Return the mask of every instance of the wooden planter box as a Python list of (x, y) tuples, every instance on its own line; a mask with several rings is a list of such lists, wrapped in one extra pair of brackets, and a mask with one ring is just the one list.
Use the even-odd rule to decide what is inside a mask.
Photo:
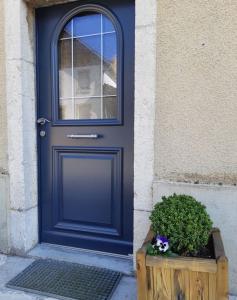
[(137, 266), (138, 300), (223, 300), (228, 299), (228, 261), (225, 255), (224, 249), (219, 229), (213, 229), (212, 236), (215, 259), (207, 259), (183, 257), (173, 258), (169, 258), (158, 256), (151, 256), (146, 254), (146, 244), (152, 239), (153, 235), (152, 231), (150, 230), (142, 246), (137, 252), (136, 258)]

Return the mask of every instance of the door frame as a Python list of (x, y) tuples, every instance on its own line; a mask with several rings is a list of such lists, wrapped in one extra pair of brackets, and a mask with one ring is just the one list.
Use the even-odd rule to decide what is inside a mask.
[[(66, 3), (75, 0), (20, 0), (18, 5), (13, 5), (12, 0), (5, 2), (5, 36), (10, 38), (5, 38), (6, 83), (7, 122), (10, 182), (9, 183), (9, 204), (8, 211), (10, 218), (7, 230), (12, 233), (8, 236), (12, 252), (21, 254), (26, 252), (37, 244), (39, 239), (38, 212), (38, 171), (37, 134), (36, 121), (37, 117), (36, 110), (37, 104), (35, 76), (37, 69), (35, 65), (35, 30), (34, 26), (35, 20), (34, 12), (36, 7), (61, 3)], [(157, 46), (156, 39), (157, 33), (156, 22), (157, 0), (149, 0), (149, 4), (145, 4), (143, 0), (135, 0), (135, 9), (136, 13), (135, 28), (135, 80), (134, 103), (135, 107), (134, 116), (134, 251), (137, 249), (146, 232), (149, 225), (148, 216), (153, 204), (152, 191), (155, 157), (154, 153), (155, 141), (155, 128), (156, 78), (156, 68)], [(149, 45), (149, 50), (144, 56), (144, 45)], [(16, 42), (12, 48), (12, 41)]]

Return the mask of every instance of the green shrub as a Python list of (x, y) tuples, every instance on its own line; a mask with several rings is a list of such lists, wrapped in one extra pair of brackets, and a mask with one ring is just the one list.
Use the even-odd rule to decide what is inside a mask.
[(168, 197), (162, 197), (162, 202), (156, 204), (151, 214), (150, 218), (152, 225), (152, 230), (156, 233), (166, 237), (169, 239), (169, 243), (172, 251), (181, 255), (187, 255), (191, 254), (194, 255), (203, 247), (207, 245), (212, 225), (212, 221), (207, 213), (204, 205), (197, 201), (193, 197), (186, 195), (177, 195), (175, 194)]

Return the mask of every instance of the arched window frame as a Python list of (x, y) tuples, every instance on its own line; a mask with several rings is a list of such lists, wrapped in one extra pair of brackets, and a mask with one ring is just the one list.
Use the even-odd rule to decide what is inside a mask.
[[(70, 126), (83, 125), (87, 126), (104, 125), (119, 125), (123, 124), (123, 35), (121, 26), (115, 15), (107, 9), (99, 5), (83, 5), (79, 7), (72, 10), (62, 18), (56, 27), (52, 38), (51, 47), (51, 67), (52, 89), (52, 125), (57, 126)], [(85, 13), (86, 12), (90, 12), (104, 14), (113, 24), (115, 29), (117, 41), (117, 119), (87, 119), (63, 120), (59, 119), (59, 85), (58, 42), (61, 33), (66, 24), (74, 17), (75, 17), (81, 13)]]

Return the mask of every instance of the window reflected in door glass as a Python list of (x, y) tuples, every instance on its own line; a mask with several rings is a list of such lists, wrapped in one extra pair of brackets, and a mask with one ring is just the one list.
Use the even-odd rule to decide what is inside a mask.
[(117, 119), (117, 39), (115, 29), (113, 24), (108, 17), (98, 13), (85, 13), (75, 17), (67, 23), (61, 33), (58, 45), (59, 49), (59, 118), (62, 120), (72, 120), (113, 119)]
[(73, 114), (73, 111), (74, 107), (73, 109), (74, 104), (72, 99), (64, 99), (60, 101), (60, 115), (61, 119), (70, 119)]
[(108, 119), (112, 119), (116, 118), (117, 114), (117, 113), (116, 96), (112, 97), (104, 97), (103, 100), (103, 114), (104, 118)]
[(116, 95), (117, 87), (117, 48), (116, 37), (115, 33), (111, 33), (113, 34), (106, 34), (104, 35), (103, 46), (104, 50), (103, 69), (103, 91), (104, 95)]
[(100, 98), (94, 97), (96, 98), (77, 99), (75, 101), (75, 119), (101, 119), (101, 113), (102, 105), (101, 107), (102, 99)]
[(78, 38), (74, 39), (73, 59), (73, 67), (74, 89), (74, 97), (101, 96), (101, 38), (98, 36), (90, 36), (92, 37)]
[(68, 98), (73, 96), (72, 93), (71, 85), (72, 79), (72, 63), (71, 48), (71, 44), (70, 40), (60, 40), (59, 43), (59, 94), (60, 98)]

